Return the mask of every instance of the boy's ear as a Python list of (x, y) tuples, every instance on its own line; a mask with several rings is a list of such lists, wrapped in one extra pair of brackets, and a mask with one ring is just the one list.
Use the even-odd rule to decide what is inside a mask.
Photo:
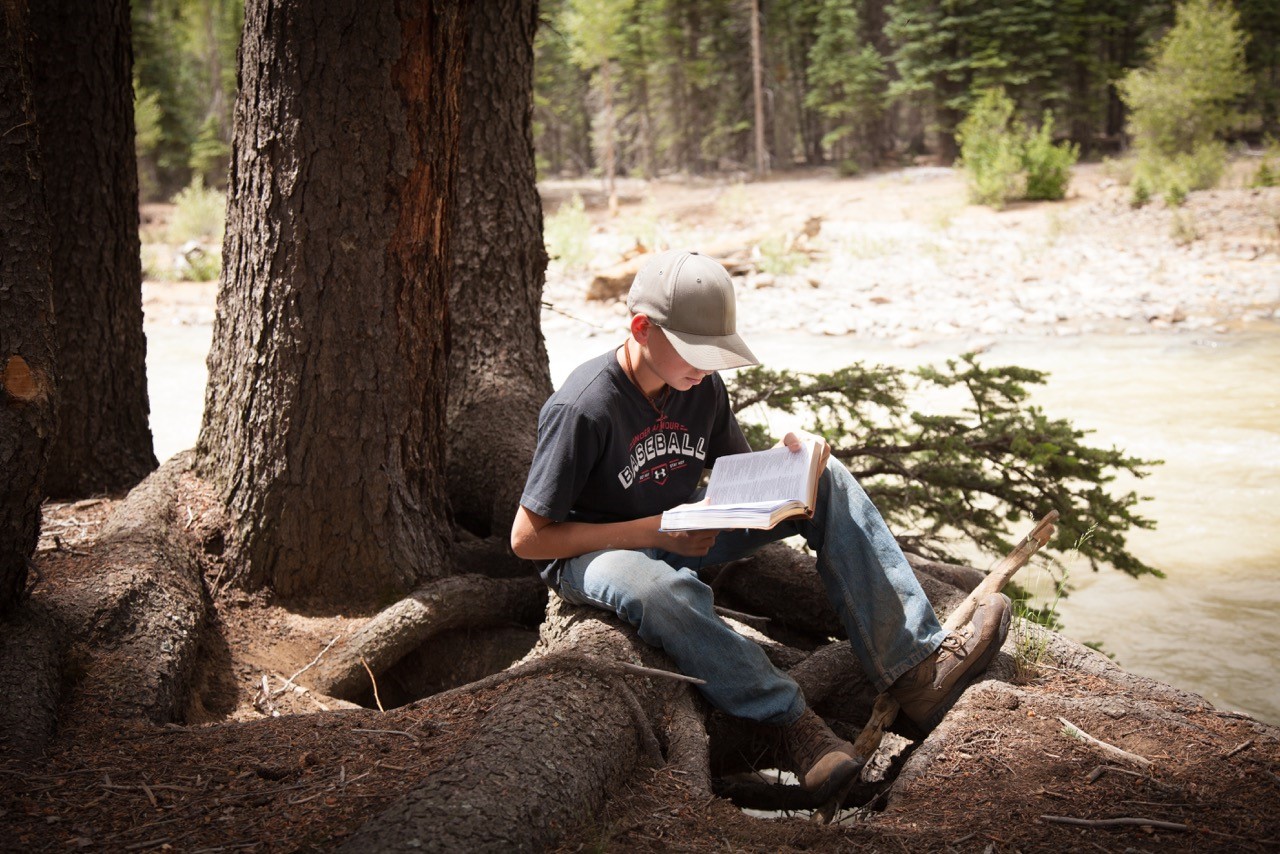
[(641, 345), (647, 344), (650, 329), (652, 324), (646, 315), (642, 314), (634, 314), (631, 319), (630, 326), (632, 337)]

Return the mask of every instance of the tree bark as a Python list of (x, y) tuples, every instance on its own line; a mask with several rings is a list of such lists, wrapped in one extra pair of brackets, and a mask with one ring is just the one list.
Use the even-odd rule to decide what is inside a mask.
[(134, 141), (131, 32), (128, 0), (43, 0), (30, 5), (32, 92), (43, 152), (45, 190), (51, 225), (51, 259), (59, 374), (59, 427), (51, 446), (45, 484), (50, 496), (70, 498), (129, 489), (157, 467), (150, 428), (142, 310), (137, 168)]
[[(359, 830), (340, 847), (345, 851), (459, 850), (480, 851), (543, 850), (563, 840), (566, 831), (598, 814), (610, 792), (629, 779), (646, 754), (655, 750), (653, 730), (671, 694), (690, 690), (684, 683), (608, 671), (608, 662), (626, 661), (671, 669), (669, 661), (611, 620), (595, 618), (597, 612), (574, 608), (552, 597), (538, 652), (549, 655), (567, 652), (600, 660), (600, 668), (556, 664), (551, 671), (505, 683), (512, 687), (487, 706), (482, 733), (462, 746), (449, 765)], [(682, 754), (698, 751), (683, 740), (677, 750)]]
[(93, 554), (102, 567), (97, 575), (76, 578), (66, 586), (70, 595), (59, 597), (58, 613), (94, 658), (76, 692), (80, 707), (125, 718), (141, 716), (158, 725), (175, 720), (186, 702), (201, 638), (212, 607), (204, 582), (201, 550), (182, 513), (182, 480), (192, 468), (191, 455), (187, 451), (171, 458), (115, 507), (93, 544)]
[(58, 704), (62, 700), (65, 667), (66, 635), (64, 628), (44, 607), (31, 603), (0, 623), (0, 684), (5, 688), (0, 697), (0, 759), (13, 758), (33, 759), (42, 753), (54, 735)]
[(0, 265), (0, 465), (7, 481), (0, 495), (0, 614), (15, 608), (24, 594), (30, 558), (38, 541), (48, 445), (56, 428), (56, 406), (53, 315), (51, 296), (49, 226), (42, 193), (37, 138), (25, 59), (25, 4), (12, 0), (0, 3)]
[(542, 610), (546, 587), (537, 577), (497, 580), (474, 575), (445, 578), (419, 590), (373, 617), (350, 639), (334, 648), (306, 678), (307, 685), (325, 694), (342, 699), (353, 699), (368, 686), (367, 668), (376, 674), (382, 673), (431, 637), (459, 628), (483, 628), (528, 621)]
[(551, 392), (548, 361), (540, 324), (541, 297), (547, 260), (542, 234), (542, 209), (537, 190), (532, 134), (533, 40), (537, 22), (537, 0), (502, 0), (468, 5), (470, 29), (462, 92), (463, 109), (449, 291), (453, 345), (449, 358), (447, 484), (457, 524), (481, 536), (508, 535), (534, 449), (538, 411)]
[(237, 582), (327, 606), (383, 602), (447, 571), (449, 517), (444, 484), (446, 363), (449, 345), (447, 290), (466, 22), (458, 4), (442, 2), (250, 0), (245, 11), (224, 266), (198, 454), (201, 469), (226, 503), (232, 520), (231, 558), (244, 572)]

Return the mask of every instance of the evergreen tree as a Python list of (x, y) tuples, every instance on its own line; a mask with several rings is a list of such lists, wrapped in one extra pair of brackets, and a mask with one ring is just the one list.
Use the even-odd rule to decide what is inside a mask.
[(590, 117), (585, 107), (589, 92), (591, 75), (569, 60), (570, 42), (559, 20), (564, 0), (543, 1), (539, 27), (535, 40), (534, 137), (536, 141), (538, 169), (541, 174), (556, 174), (566, 171), (582, 174), (591, 171), (594, 163), (590, 134)]
[(985, 3), (974, 0), (899, 0), (888, 7), (887, 31), (896, 46), (893, 57), (899, 78), (891, 88), (891, 95), (921, 98), (934, 113), (940, 152), (947, 160), (955, 156), (954, 131), (961, 116), (967, 111), (973, 92), (997, 86), (1005, 88), (1019, 104), (1035, 113), (1061, 100), (1064, 95), (1055, 70), (1067, 55), (1061, 18), (1052, 0), (999, 0)]
[(1245, 52), (1248, 68), (1253, 77), (1253, 90), (1247, 106), (1257, 114), (1261, 133), (1274, 137), (1280, 136), (1280, 4), (1274, 0), (1237, 0), (1241, 28), (1250, 35)]
[(826, 121), (826, 132), (823, 138), (824, 147), (835, 149), (840, 160), (857, 155), (848, 148), (849, 141), (859, 143), (864, 159), (874, 161), (878, 152), (866, 151), (866, 135), (858, 132), (876, 119), (883, 106), (880, 94), (885, 72), (884, 60), (873, 46), (863, 43), (860, 35), (861, 23), (858, 7), (845, 0), (822, 0), (817, 13), (816, 38), (809, 52), (807, 76), (811, 86), (805, 97), (805, 104), (817, 110)]
[(135, 55), (135, 92), (141, 179), (144, 194), (166, 198), (198, 175), (209, 186), (224, 187), (231, 140), (231, 109), (236, 87), (236, 55), (243, 18), (244, 0), (133, 0), (132, 9)]

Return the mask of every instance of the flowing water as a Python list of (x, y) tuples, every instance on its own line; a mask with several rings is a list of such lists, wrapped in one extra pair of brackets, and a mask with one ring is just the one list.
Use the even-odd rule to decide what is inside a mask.
[[(1280, 724), (1280, 518), (1280, 334), (1273, 330), (1223, 336), (1156, 335), (1047, 338), (998, 344), (982, 356), (984, 365), (1017, 364), (1052, 372), (1046, 386), (1034, 389), (1033, 398), (1052, 417), (1064, 417), (1093, 432), (1092, 444), (1119, 447), (1133, 455), (1166, 460), (1145, 481), (1118, 484), (1152, 497), (1140, 511), (1157, 522), (1157, 529), (1132, 533), (1129, 544), (1139, 557), (1167, 573), (1168, 578), (1135, 580), (1107, 567), (1096, 573), (1079, 563), (1069, 565), (1070, 596), (1059, 606), (1066, 634), (1080, 640), (1098, 642), (1126, 668), (1198, 692), (1222, 708), (1238, 709)], [(157, 455), (161, 460), (195, 443), (202, 405), (209, 327), (151, 325), (147, 325), (153, 430)], [(751, 347), (769, 366), (822, 371), (860, 360), (910, 366), (957, 355), (960, 346), (934, 345), (903, 351), (851, 337), (803, 338), (750, 334)], [(558, 383), (581, 359), (609, 348), (612, 338), (564, 336), (548, 341), (553, 377)], [(946, 407), (947, 400), (919, 402), (922, 407)]]

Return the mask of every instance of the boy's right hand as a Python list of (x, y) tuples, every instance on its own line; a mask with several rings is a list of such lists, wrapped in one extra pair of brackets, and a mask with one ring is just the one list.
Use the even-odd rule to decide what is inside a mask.
[(662, 549), (685, 556), (696, 557), (704, 556), (710, 551), (720, 531), (716, 530), (693, 530), (685, 531), (659, 532), (659, 537), (663, 539), (657, 546)]

